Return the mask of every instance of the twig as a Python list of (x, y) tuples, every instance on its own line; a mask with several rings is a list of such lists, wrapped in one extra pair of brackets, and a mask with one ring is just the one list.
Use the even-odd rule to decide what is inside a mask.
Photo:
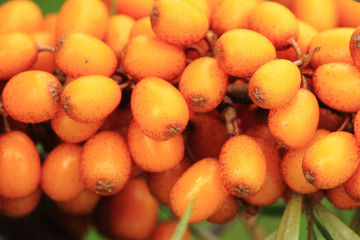
[(135, 86), (134, 82), (131, 80), (129, 80), (123, 83), (119, 84), (120, 89), (123, 90), (127, 88), (133, 89)]
[(301, 59), (303, 62), (303, 64), (299, 67), (300, 71), (301, 71), (307, 67), (310, 63), (311, 59), (313, 58), (314, 54), (320, 50), (320, 47), (315, 47), (315, 48), (311, 50), (309, 54), (304, 54), (301, 58)]
[(336, 131), (343, 131), (347, 126), (350, 122), (352, 115), (350, 114), (345, 114), (345, 117), (342, 123)]
[(304, 75), (301, 75), (301, 88), (308, 89), (309, 91), (310, 87), (306, 78)]

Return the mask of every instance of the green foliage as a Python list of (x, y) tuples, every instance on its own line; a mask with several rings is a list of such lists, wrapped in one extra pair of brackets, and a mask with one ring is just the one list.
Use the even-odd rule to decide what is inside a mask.
[(172, 240), (181, 240), (182, 237), (187, 228), (191, 213), (193, 208), (194, 200), (192, 200), (186, 210), (184, 214), (180, 220), (177, 226), (174, 234), (171, 239)]

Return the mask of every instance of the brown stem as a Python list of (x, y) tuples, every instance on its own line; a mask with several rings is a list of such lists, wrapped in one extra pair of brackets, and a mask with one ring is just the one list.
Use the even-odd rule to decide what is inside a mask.
[(39, 46), (37, 47), (39, 52), (46, 51), (48, 51), (54, 53), (55, 51), (56, 50), (52, 47), (46, 46)]
[(301, 50), (299, 46), (294, 38), (292, 38), (288, 41), (289, 43), (295, 51), (297, 55), (297, 58), (300, 59), (302, 55), (302, 54)]
[(304, 62), (302, 62), (304, 61), (300, 59), (293, 62), (297, 67), (298, 67), (302, 66)]
[(7, 116), (3, 115), (2, 116), (3, 120), (4, 130), (6, 133), (10, 132), (11, 130), (8, 120)]
[(343, 131), (347, 126), (350, 122), (352, 115), (350, 114), (345, 114), (345, 117), (342, 123), (337, 130), (338, 131)]
[(223, 100), (218, 107), (218, 111), (221, 113), (225, 121), (226, 129), (227, 129), (228, 137), (231, 137), (236, 136), (242, 134), (242, 132), (239, 127), (237, 120), (237, 116), (234, 104), (229, 96), (225, 96)]
[(123, 83), (119, 84), (120, 89), (123, 90), (127, 88), (133, 89), (135, 86), (135, 85), (132, 80), (129, 80)]
[(311, 50), (309, 54), (304, 54), (301, 58), (301, 59), (303, 62), (303, 64), (299, 67), (300, 71), (301, 71), (307, 67), (310, 63), (311, 59), (313, 58), (314, 54), (320, 50), (320, 47), (315, 47), (315, 48)]
[(67, 75), (66, 77), (66, 75), (60, 68), (56, 67), (54, 73), (55, 76), (62, 84), (65, 83)]
[(245, 212), (240, 214), (240, 217), (246, 219), (247, 219), (251, 218), (255, 216), (259, 213), (261, 207), (255, 206), (249, 203), (242, 199), (240, 199), (241, 203), (245, 210)]
[(231, 99), (233, 102), (238, 103), (248, 104), (252, 103), (248, 93), (248, 84), (230, 84), (227, 89), (226, 95), (228, 95)]
[(202, 48), (198, 46), (193, 44), (194, 45), (190, 45), (186, 46), (185, 50), (184, 51), (186, 54), (189, 51), (196, 51), (200, 56), (201, 57), (205, 56), (205, 54)]
[(302, 72), (302, 75), (306, 76), (304, 77), (312, 78), (314, 74), (314, 72), (313, 71), (308, 69), (304, 69)]
[(209, 49), (207, 53), (208, 56), (213, 57), (215, 56), (215, 46), (218, 38), (217, 33), (216, 35), (213, 31), (209, 30), (206, 34), (205, 40), (207, 43), (209, 47)]
[(310, 87), (306, 78), (303, 74), (301, 77), (301, 88), (308, 89), (309, 91)]

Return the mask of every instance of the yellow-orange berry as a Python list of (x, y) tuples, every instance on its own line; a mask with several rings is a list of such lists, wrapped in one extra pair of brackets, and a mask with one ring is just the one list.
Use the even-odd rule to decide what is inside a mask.
[(189, 116), (189, 111), (186, 102), (180, 92), (176, 88), (166, 81), (159, 78), (152, 77), (141, 80), (134, 88), (131, 97), (131, 110), (135, 121), (145, 135), (156, 140), (166, 140), (174, 137), (184, 130), (188, 122)]
[(338, 186), (337, 187), (326, 190), (325, 195), (328, 200), (336, 207), (340, 209), (348, 210), (358, 208), (360, 205), (359, 203), (355, 201), (351, 198), (349, 196), (345, 190), (343, 184), (342, 184)]
[(135, 19), (137, 19), (148, 16), (150, 15), (151, 9), (155, 1), (156, 0), (130, 0), (132, 1), (126, 0), (117, 0), (116, 3), (116, 12), (119, 14), (125, 14)]
[(264, 64), (276, 58), (276, 52), (272, 43), (265, 37), (260, 34), (250, 30), (242, 29), (234, 29), (223, 34), (218, 40), (216, 44), (215, 51), (217, 63), (221, 69), (225, 71), (227, 74), (243, 78), (251, 77), (258, 68)]
[(62, 89), (61, 83), (59, 81), (54, 75), (43, 71), (26, 71), (15, 76), (8, 81), (2, 93), (2, 99), (4, 107), (8, 114), (13, 118), (18, 121), (26, 123), (40, 123), (49, 120), (54, 117), (60, 108), (60, 96)]
[(358, 27), (353, 33), (350, 40), (349, 45), (350, 53), (352, 57), (353, 61), (356, 66), (360, 67), (360, 27)]
[[(171, 239), (171, 238), (175, 232), (176, 228), (179, 223), (177, 221), (169, 220), (168, 220), (157, 225), (151, 236), (150, 240), (167, 240)], [(187, 227), (181, 239), (182, 240), (190, 240), (191, 238), (191, 234), (188, 228)]]
[(238, 212), (240, 207), (238, 198), (231, 195), (230, 194), (227, 198), (214, 214), (207, 219), (209, 222), (217, 224), (223, 224), (228, 222), (235, 218)]
[(152, 29), (150, 19), (150, 17), (145, 17), (138, 19), (133, 25), (131, 29), (129, 37), (131, 38), (137, 36), (143, 35), (156, 36)]
[[(52, 73), (54, 72), (56, 66), (55, 65), (54, 53), (50, 51), (42, 51), (37, 54), (39, 55), (38, 56), (36, 62), (31, 66), (31, 70), (40, 70)], [(30, 35), (34, 40), (38, 46), (46, 47), (50, 47), (54, 48), (56, 44), (55, 37), (53, 33), (49, 31), (39, 31), (35, 32), (32, 32)]]

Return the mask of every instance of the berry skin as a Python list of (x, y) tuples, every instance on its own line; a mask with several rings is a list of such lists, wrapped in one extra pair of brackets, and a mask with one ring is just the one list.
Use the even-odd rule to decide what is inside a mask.
[(89, 214), (92, 212), (99, 201), (101, 197), (97, 194), (88, 189), (85, 189), (81, 192), (75, 197), (67, 201), (58, 201), (56, 202), (60, 209), (65, 212), (69, 213), (73, 215), (82, 215)]
[[(177, 221), (169, 220), (168, 221), (162, 222), (158, 224), (152, 234), (150, 239), (153, 240), (170, 240), (173, 235), (178, 224), (178, 222)], [(191, 233), (188, 228), (187, 228), (182, 237), (181, 240), (191, 240)]]
[(352, 57), (353, 61), (356, 66), (360, 67), (360, 27), (358, 27), (353, 33), (350, 40), (349, 45), (350, 53)]
[(349, 210), (354, 209), (359, 207), (360, 205), (359, 203), (355, 201), (351, 198), (349, 196), (345, 190), (343, 184), (342, 184), (338, 186), (337, 187), (326, 190), (325, 195), (330, 202), (337, 208), (340, 209)]
[(223, 34), (218, 40), (215, 48), (216, 60), (219, 67), (228, 74), (236, 77), (245, 78), (251, 77), (256, 70), (264, 64), (276, 58), (276, 52), (272, 43), (264, 36), (254, 31), (243, 29), (234, 29)]
[(2, 99), (4, 107), (8, 114), (15, 120), (26, 123), (38, 123), (46, 121), (54, 117), (60, 108), (60, 95), (62, 91), (62, 86), (58, 79), (52, 74), (42, 71), (27, 71), (18, 74), (8, 81), (2, 93)]
[(145, 135), (156, 140), (167, 140), (177, 135), (185, 129), (189, 119), (189, 111), (186, 103), (180, 92), (173, 86), (164, 80), (154, 77), (141, 80), (133, 90), (130, 101), (132, 114), (135, 121)]
[(223, 224), (228, 222), (235, 218), (238, 212), (240, 207), (239, 203), (239, 199), (231, 195), (229, 195), (227, 199), (225, 201), (212, 216), (211, 216), (206, 220), (212, 223), (219, 224)]

